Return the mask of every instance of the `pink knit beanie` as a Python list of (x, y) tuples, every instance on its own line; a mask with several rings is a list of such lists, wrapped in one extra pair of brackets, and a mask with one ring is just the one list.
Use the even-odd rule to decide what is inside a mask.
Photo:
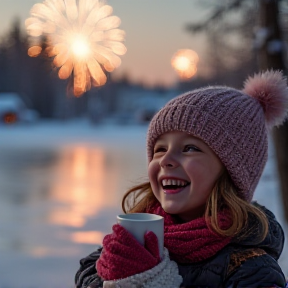
[(148, 162), (153, 158), (153, 151), (156, 140), (161, 135), (170, 131), (179, 131), (186, 132), (202, 139), (218, 156), (227, 170), (238, 191), (240, 198), (250, 202), (267, 160), (268, 148), (267, 134), (270, 128), (282, 124), (288, 113), (288, 92), (286, 80), (279, 71), (269, 71), (257, 74), (246, 80), (243, 91), (227, 87), (213, 86), (190, 91), (171, 100), (154, 116), (150, 123), (147, 135), (147, 146)]

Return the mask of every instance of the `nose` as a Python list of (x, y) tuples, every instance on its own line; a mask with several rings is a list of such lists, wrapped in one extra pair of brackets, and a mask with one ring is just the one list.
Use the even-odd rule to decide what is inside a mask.
[(179, 164), (177, 159), (176, 155), (171, 152), (167, 151), (162, 157), (159, 163), (162, 168), (174, 168), (178, 167)]

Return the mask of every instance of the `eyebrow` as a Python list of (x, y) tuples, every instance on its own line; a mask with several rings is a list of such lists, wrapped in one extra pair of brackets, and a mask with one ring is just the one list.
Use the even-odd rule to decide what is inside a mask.
[[(186, 139), (182, 139), (187, 141), (191, 140), (195, 141), (200, 144), (204, 144), (204, 142), (199, 138), (195, 136), (188, 134)], [(161, 137), (164, 135), (162, 135), (156, 140), (155, 145), (159, 144), (163, 144), (161, 143), (162, 141), (165, 142), (165, 141), (166, 140)]]
[(204, 143), (202, 140), (197, 137), (196, 137), (192, 135), (187, 136), (190, 138), (188, 139), (190, 139), (197, 142), (201, 144)]

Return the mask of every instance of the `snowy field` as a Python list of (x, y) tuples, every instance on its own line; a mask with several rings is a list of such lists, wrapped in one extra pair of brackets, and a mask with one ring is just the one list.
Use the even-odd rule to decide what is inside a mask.
[[(115, 222), (115, 216), (121, 212), (120, 204), (122, 195), (129, 187), (146, 179), (146, 161), (145, 140), (147, 126), (121, 126), (109, 125), (93, 126), (83, 120), (73, 122), (45, 122), (34, 125), (0, 126), (0, 272), (0, 288), (72, 288), (74, 283), (73, 277), (78, 267), (79, 259), (93, 251), (101, 242), (104, 235), (110, 232), (111, 227)], [(268, 207), (276, 216), (288, 237), (288, 225), (284, 221), (275, 166), (273, 148), (270, 144), (269, 159), (254, 197), (259, 203)], [(288, 275), (288, 246), (286, 238), (284, 250), (279, 262), (286, 276)]]

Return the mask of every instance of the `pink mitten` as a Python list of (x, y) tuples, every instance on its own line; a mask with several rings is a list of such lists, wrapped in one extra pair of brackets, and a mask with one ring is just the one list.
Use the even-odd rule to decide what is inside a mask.
[(142, 246), (128, 231), (118, 224), (113, 226), (113, 233), (105, 236), (103, 242), (103, 249), (99, 259), (96, 261), (96, 268), (99, 276), (105, 280), (115, 280), (128, 277), (145, 271), (150, 269), (157, 265), (160, 261), (157, 235), (150, 231), (145, 234), (145, 247)]

